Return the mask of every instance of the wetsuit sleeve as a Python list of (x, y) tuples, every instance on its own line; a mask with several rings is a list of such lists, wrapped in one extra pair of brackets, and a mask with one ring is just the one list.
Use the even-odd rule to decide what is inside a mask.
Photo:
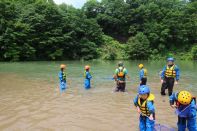
[(116, 69), (114, 73), (116, 76), (118, 73), (118, 69)]
[(176, 73), (176, 81), (178, 81), (180, 76), (180, 71), (178, 66), (177, 65), (175, 69)]
[(174, 103), (177, 99), (177, 93), (173, 93), (169, 98), (170, 105), (173, 105)]
[(196, 116), (197, 107), (195, 106), (197, 106), (195, 100), (192, 100), (191, 105), (191, 114), (192, 116)]
[(137, 107), (138, 105), (138, 96), (136, 96), (133, 101), (135, 106)]
[(166, 66), (162, 69), (161, 76), (160, 74), (162, 80), (163, 79), (164, 79), (165, 76)]
[(140, 80), (143, 78), (144, 74), (144, 70), (140, 70), (139, 77), (140, 75)]
[(90, 73), (88, 72), (86, 72), (86, 78), (91, 79), (92, 77)]
[(63, 81), (63, 77), (62, 72), (59, 72), (58, 77), (59, 75), (59, 80), (62, 81)]
[(124, 72), (124, 74), (127, 75), (128, 73), (127, 69), (125, 67)]
[(147, 107), (149, 111), (151, 114), (155, 113), (155, 108), (153, 102), (149, 101), (147, 103)]

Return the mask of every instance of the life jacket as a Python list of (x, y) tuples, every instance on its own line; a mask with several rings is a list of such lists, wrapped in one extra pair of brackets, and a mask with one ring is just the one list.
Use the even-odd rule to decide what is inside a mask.
[(64, 72), (62, 72), (63, 80), (66, 80), (66, 73)]
[(147, 102), (149, 101), (153, 103), (154, 103), (154, 98), (155, 98), (153, 94), (149, 94), (148, 98), (142, 103), (141, 102), (140, 97), (138, 97), (138, 105), (143, 116), (150, 116), (150, 113), (147, 106)]
[[(87, 72), (85, 69), (84, 73), (84, 77), (87, 79), (86, 71)], [(88, 72), (91, 74), (89, 71)]]
[(186, 105), (183, 105), (177, 101), (176, 102), (177, 109), (176, 110), (176, 114), (181, 117), (188, 117), (191, 110), (191, 104), (194, 100), (195, 104), (196, 104), (196, 97), (192, 97), (192, 99), (190, 103), (190, 104)]
[(147, 69), (143, 69), (144, 71), (144, 76), (142, 77), (146, 78), (147, 77), (147, 73), (148, 73)]
[(123, 69), (118, 68), (118, 71), (117, 76), (120, 78), (125, 78), (124, 67), (121, 68)]
[(176, 73), (175, 68), (176, 65), (174, 65), (170, 67), (167, 65), (166, 68), (165, 75), (166, 77), (170, 77), (175, 78), (176, 77)]

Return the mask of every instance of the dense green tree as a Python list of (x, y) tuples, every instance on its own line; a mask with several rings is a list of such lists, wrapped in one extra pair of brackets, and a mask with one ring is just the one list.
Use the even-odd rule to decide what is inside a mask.
[(148, 58), (150, 51), (150, 43), (146, 36), (141, 32), (138, 32), (135, 36), (130, 38), (127, 43), (128, 47), (127, 49), (128, 49), (129, 58), (132, 59), (139, 59), (144, 60), (148, 59)]
[(191, 53), (194, 60), (197, 60), (197, 43), (196, 45), (192, 47)]
[(103, 45), (99, 48), (100, 56), (103, 59), (109, 60), (122, 59), (128, 59), (128, 55), (126, 53), (126, 48), (127, 48), (126, 44), (120, 44), (118, 41), (111, 37), (106, 35), (103, 35)]
[(77, 9), (69, 5), (63, 4), (57, 5), (51, 0), (0, 0), (0, 61), (15, 61), (38, 60), (54, 60), (77, 59), (84, 59), (86, 60), (99, 58), (106, 59), (159, 59), (160, 57), (165, 58), (169, 52), (181, 57), (179, 59), (196, 59), (197, 27), (197, 0), (112, 0), (103, 0), (99, 2), (96, 0), (88, 0), (81, 9)]

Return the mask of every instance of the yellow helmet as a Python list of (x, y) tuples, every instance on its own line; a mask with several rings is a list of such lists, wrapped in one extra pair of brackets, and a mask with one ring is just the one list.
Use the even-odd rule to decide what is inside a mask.
[(143, 64), (139, 64), (138, 66), (140, 69), (143, 68)]
[(66, 68), (66, 65), (65, 64), (61, 64), (60, 67), (62, 69)]
[(181, 104), (186, 105), (190, 104), (191, 100), (192, 100), (192, 96), (190, 92), (186, 91), (180, 91), (178, 95), (178, 100)]

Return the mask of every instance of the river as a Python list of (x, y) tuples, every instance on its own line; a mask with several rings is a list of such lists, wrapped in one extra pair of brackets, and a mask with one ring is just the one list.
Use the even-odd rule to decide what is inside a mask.
[[(111, 79), (118, 61), (97, 61), (73, 61), (51, 62), (0, 62), (0, 130), (15, 131), (26, 130), (51, 131), (55, 130), (78, 131), (138, 131), (138, 115), (132, 101), (135, 96), (139, 82), (138, 73), (138, 64), (143, 63), (148, 70), (148, 84), (151, 88), (151, 92), (156, 96), (155, 102), (156, 112), (156, 123), (169, 126), (177, 130), (176, 126), (177, 118), (173, 110), (169, 105), (168, 96), (164, 97), (160, 96), (160, 89), (161, 85), (159, 77), (159, 73), (165, 64), (165, 61), (124, 61), (125, 66), (128, 70), (128, 73), (131, 78), (127, 83), (127, 93), (112, 93), (116, 83)], [(176, 64), (180, 67), (181, 73), (181, 77), (178, 85), (175, 84), (174, 91), (180, 91), (184, 89), (192, 92), (193, 95), (197, 96), (197, 61), (177, 61)], [(68, 88), (64, 94), (60, 95), (57, 87), (59, 82), (58, 79), (59, 66), (62, 62), (67, 65), (67, 74)], [(92, 83), (92, 88), (86, 91), (83, 87), (83, 77), (84, 67), (87, 63), (91, 66), (91, 72), (93, 76)]]

